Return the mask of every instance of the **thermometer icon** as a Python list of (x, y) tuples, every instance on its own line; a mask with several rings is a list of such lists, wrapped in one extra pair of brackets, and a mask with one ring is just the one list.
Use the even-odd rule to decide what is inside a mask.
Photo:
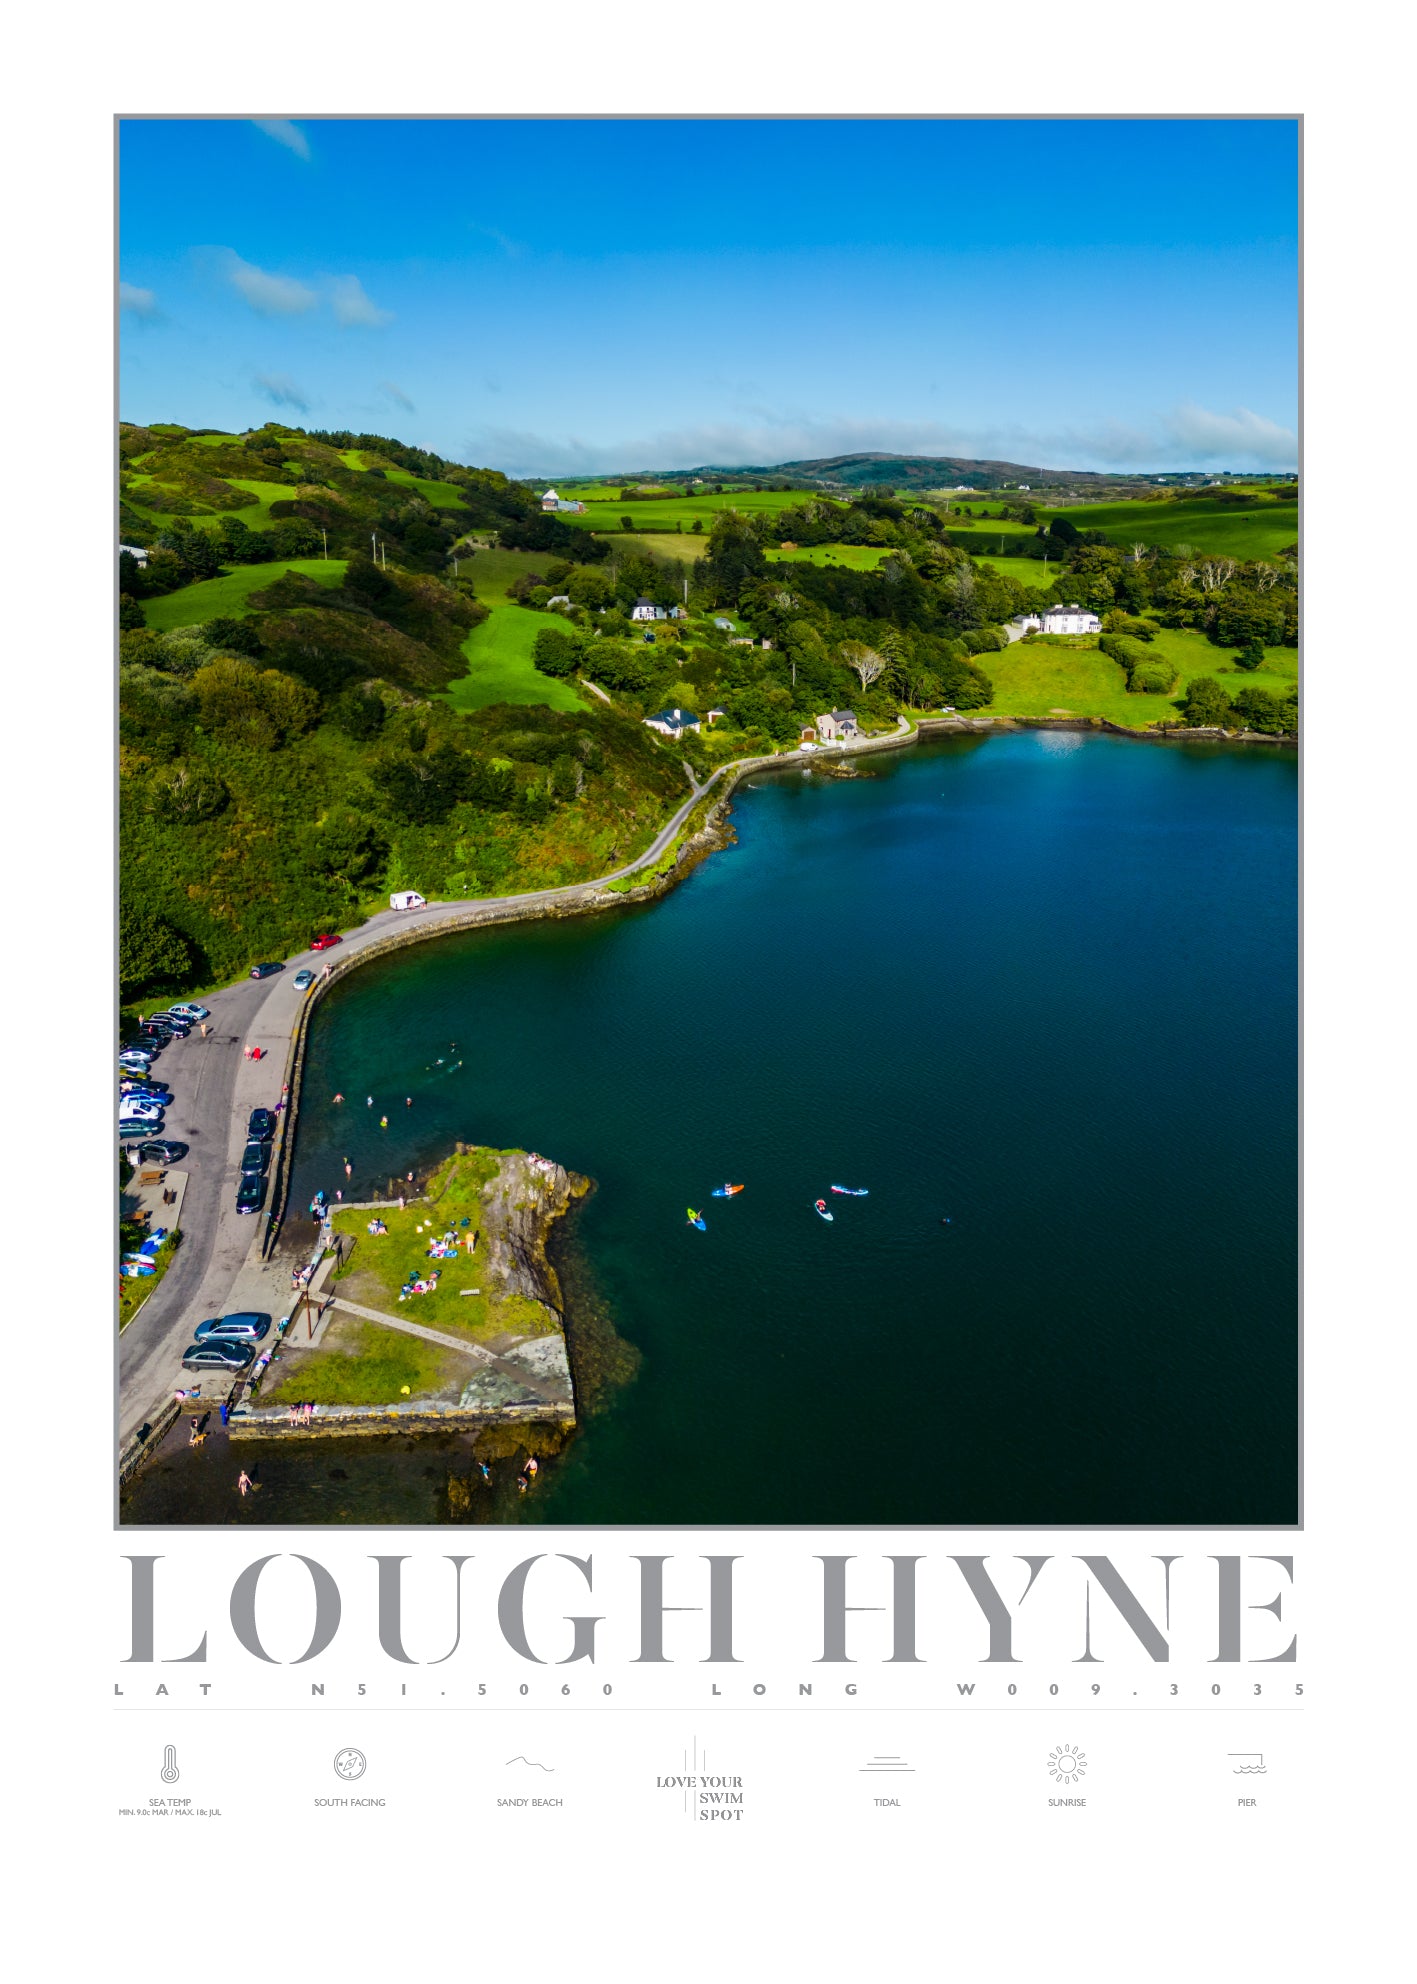
[(175, 1784), (179, 1779), (180, 1774), (177, 1766), (175, 1745), (167, 1745), (164, 1749), (162, 1766), (160, 1774), (161, 1781), (167, 1784)]

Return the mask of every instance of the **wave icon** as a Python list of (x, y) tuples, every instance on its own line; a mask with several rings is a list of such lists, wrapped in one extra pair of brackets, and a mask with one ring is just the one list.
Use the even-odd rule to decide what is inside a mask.
[(554, 1769), (535, 1760), (528, 1759), (522, 1754), (508, 1760), (504, 1767), (510, 1767), (514, 1764), (521, 1763), (533, 1768), (538, 1768), (550, 1774), (554, 1774)]

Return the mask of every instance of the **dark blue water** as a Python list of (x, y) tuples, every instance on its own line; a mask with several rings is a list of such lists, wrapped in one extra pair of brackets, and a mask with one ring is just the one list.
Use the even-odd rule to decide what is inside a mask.
[[(1021, 733), (932, 745), (877, 761), (874, 775), (845, 783), (780, 774), (734, 800), (736, 841), (660, 904), (623, 913), (445, 939), (366, 967), (322, 1003), (307, 1062), (293, 1204), (355, 1165), (355, 1194), (464, 1140), (534, 1148), (594, 1177), (599, 1189), (577, 1217), (575, 1245), (643, 1365), (516, 1513), (535, 1520), (654, 1523), (1284, 1523), (1296, 1519), (1296, 764), (1291, 754)], [(319, 1519), (317, 1442), (283, 1463), (282, 1516)], [(356, 1442), (337, 1443), (360, 1520), (392, 1514), (383, 1473), (360, 1502)], [(708, 1195), (725, 1178), (748, 1186), (728, 1204)], [(833, 1199), (830, 1183), (870, 1187), (866, 1199)], [(705, 1210), (707, 1233), (687, 1227), (687, 1205)]]

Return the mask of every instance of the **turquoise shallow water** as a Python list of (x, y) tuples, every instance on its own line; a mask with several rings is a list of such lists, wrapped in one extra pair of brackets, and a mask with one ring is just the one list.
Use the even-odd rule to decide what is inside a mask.
[[(445, 938), (364, 968), (322, 1003), (307, 1064), (292, 1204), (355, 1168), (351, 1197), (442, 1155), (455, 1139), (534, 1148), (594, 1177), (599, 1190), (576, 1217), (574, 1244), (643, 1367), (511, 1515), (526, 1520), (626, 1523), (1284, 1523), (1297, 1517), (1296, 767), (1293, 755), (1025, 733), (932, 745), (876, 761), (875, 775), (844, 783), (780, 774), (735, 798), (736, 840), (660, 904), (599, 917)], [(269, 1520), (440, 1520), (444, 1470), (428, 1443), (315, 1443), (263, 1459)], [(128, 1519), (229, 1520), (229, 1501), (180, 1455), (140, 1481)], [(822, 1222), (811, 1205), (834, 1182), (870, 1188)], [(726, 1177), (748, 1186), (728, 1204), (708, 1195)], [(686, 1205), (704, 1208), (707, 1232), (687, 1227)]]

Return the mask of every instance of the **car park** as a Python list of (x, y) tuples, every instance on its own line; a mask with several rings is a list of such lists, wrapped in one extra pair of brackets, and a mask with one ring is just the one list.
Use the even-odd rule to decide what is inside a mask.
[(257, 1108), (252, 1111), (249, 1117), (247, 1135), (248, 1139), (258, 1138), (266, 1141), (273, 1137), (276, 1125), (275, 1113), (266, 1108)]
[(269, 1314), (257, 1312), (236, 1312), (225, 1316), (205, 1320), (195, 1328), (194, 1337), (200, 1341), (215, 1339), (252, 1343), (261, 1341), (269, 1331), (272, 1319)]
[(272, 1147), (268, 1141), (252, 1140), (245, 1145), (240, 1168), (243, 1176), (250, 1175), (264, 1176), (269, 1165)]
[(174, 1017), (183, 1018), (192, 1023), (198, 1023), (211, 1017), (208, 1009), (198, 1004), (183, 1003), (172, 1006), (169, 1010)]
[(277, 961), (267, 961), (253, 965), (250, 969), (249, 976), (254, 979), (263, 979), (274, 974), (281, 972), (285, 969), (284, 963)]
[(239, 1185), (236, 1198), (236, 1211), (242, 1214), (259, 1212), (264, 1199), (267, 1181), (262, 1175), (243, 1175)]
[(141, 1162), (167, 1165), (177, 1163), (188, 1154), (189, 1146), (185, 1143), (173, 1140), (149, 1140), (140, 1144), (136, 1155)]
[(306, 968), (297, 973), (293, 981), (294, 989), (302, 992), (308, 990), (314, 979), (314, 974), (310, 969)]
[(322, 952), (341, 943), (343, 939), (338, 934), (330, 933), (323, 933), (314, 937), (310, 948), (317, 952)]
[(252, 1347), (233, 1340), (216, 1337), (192, 1344), (182, 1358), (182, 1369), (196, 1371), (211, 1369), (235, 1372), (244, 1369), (253, 1354)]

